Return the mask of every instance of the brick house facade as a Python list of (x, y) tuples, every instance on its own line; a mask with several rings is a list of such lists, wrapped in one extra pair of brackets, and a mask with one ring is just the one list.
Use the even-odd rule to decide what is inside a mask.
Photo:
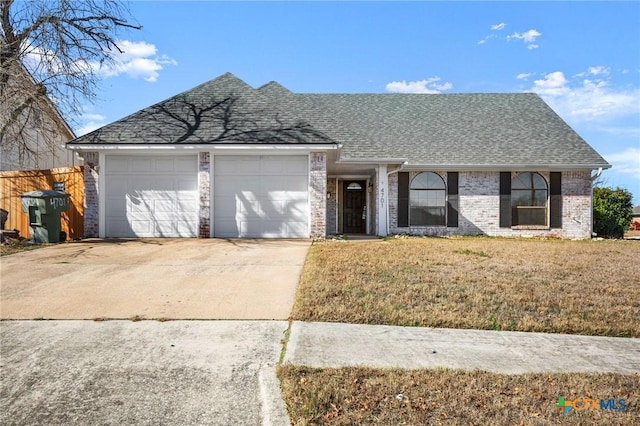
[[(114, 237), (200, 237), (319, 238), (342, 233), (380, 235), (403, 233), (423, 235), (549, 236), (567, 238), (590, 238), (592, 227), (592, 179), (601, 170), (610, 166), (535, 94), (402, 95), (398, 94), (295, 94), (274, 82), (255, 89), (228, 73), (218, 78), (95, 131), (66, 145), (85, 159), (85, 236)], [(196, 123), (186, 111), (202, 111)], [(224, 111), (214, 111), (211, 102)]]

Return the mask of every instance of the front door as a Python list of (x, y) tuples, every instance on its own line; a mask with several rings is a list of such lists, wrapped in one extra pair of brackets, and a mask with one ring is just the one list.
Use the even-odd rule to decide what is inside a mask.
[(343, 233), (366, 233), (366, 181), (345, 181), (343, 183)]

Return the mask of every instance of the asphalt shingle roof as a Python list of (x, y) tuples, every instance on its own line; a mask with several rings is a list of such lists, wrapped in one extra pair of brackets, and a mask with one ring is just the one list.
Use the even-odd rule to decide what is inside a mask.
[(255, 90), (230, 73), (217, 78), (115, 122), (73, 141), (69, 145), (96, 144), (150, 144), (317, 143), (342, 144), (340, 160), (407, 159), (410, 165), (503, 166), (535, 166), (608, 167), (608, 163), (570, 127), (537, 95), (532, 93), (414, 94), (295, 94), (273, 81)]

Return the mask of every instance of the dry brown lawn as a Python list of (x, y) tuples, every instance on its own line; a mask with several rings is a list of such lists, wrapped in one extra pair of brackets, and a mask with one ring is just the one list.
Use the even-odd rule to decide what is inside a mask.
[(631, 337), (640, 337), (640, 242), (615, 240), (595, 241), (484, 238), (465, 237), (461, 238), (411, 238), (380, 241), (314, 242), (308, 255), (292, 315), (295, 320), (460, 328), (530, 331)]
[(32, 244), (26, 239), (9, 239), (0, 244), (0, 256), (4, 256), (44, 247), (50, 246), (52, 244)]
[[(476, 425), (585, 425), (589, 424), (640, 425), (640, 406), (638, 400), (640, 385), (640, 375), (594, 374), (543, 374), (511, 375), (453, 370), (378, 370), (365, 368), (315, 369), (287, 365), (279, 367), (282, 390), (293, 424), (350, 425), (370, 424), (387, 425), (449, 425), (453, 424)], [(568, 400), (583, 399), (625, 399), (626, 409), (617, 411), (603, 410), (570, 411), (566, 414), (555, 406), (560, 396)]]

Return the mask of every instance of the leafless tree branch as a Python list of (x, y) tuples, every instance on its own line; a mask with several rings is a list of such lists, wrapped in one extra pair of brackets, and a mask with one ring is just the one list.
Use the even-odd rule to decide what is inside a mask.
[[(117, 0), (0, 0), (0, 144), (3, 155), (14, 155), (26, 161), (34, 154), (34, 143), (49, 145), (59, 143), (59, 122), (56, 107), (69, 122), (74, 122), (81, 114), (84, 106), (93, 101), (97, 95), (98, 74), (100, 67), (113, 62), (112, 53), (121, 51), (117, 44), (120, 31), (142, 28), (128, 21), (129, 11)], [(38, 135), (38, 142), (34, 141), (34, 135)]]

